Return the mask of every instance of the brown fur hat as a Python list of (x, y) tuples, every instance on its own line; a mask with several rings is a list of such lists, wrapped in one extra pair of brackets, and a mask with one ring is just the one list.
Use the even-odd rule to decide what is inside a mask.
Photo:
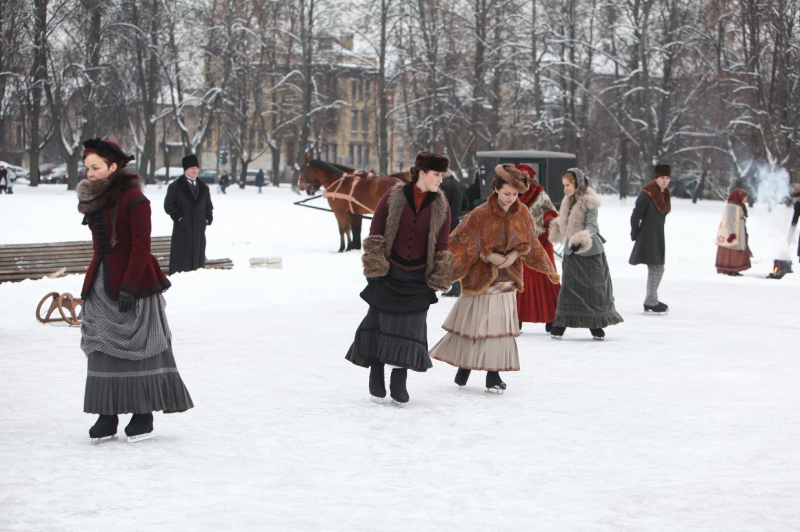
[(428, 152), (417, 152), (415, 159), (414, 166), (421, 170), (442, 172), (443, 173), (448, 171), (449, 165), (449, 158), (444, 156)]
[(502, 179), (506, 183), (510, 184), (521, 193), (525, 193), (529, 190), (532, 179), (528, 175), (528, 174), (517, 169), (514, 165), (506, 164), (500, 164), (496, 166), (495, 171), (496, 175)]
[(671, 177), (671, 166), (664, 164), (659, 164), (654, 167), (654, 179), (662, 176)]

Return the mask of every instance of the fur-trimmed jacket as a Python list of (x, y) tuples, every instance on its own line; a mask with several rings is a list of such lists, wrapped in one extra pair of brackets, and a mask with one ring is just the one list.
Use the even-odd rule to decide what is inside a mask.
[(572, 255), (571, 245), (576, 244), (580, 245), (576, 253), (582, 256), (591, 256), (603, 253), (605, 239), (599, 234), (598, 219), (598, 210), (601, 203), (599, 196), (592, 188), (586, 188), (581, 195), (575, 194), (572, 198), (565, 196), (562, 201), (559, 216), (551, 221), (549, 238), (552, 243), (564, 245), (563, 255)]
[(482, 295), (491, 285), (498, 276), (499, 267), (484, 261), (491, 253), (507, 254), (512, 251), (517, 251), (519, 255), (518, 259), (506, 269), (506, 273), (515, 283), (518, 291), (524, 291), (523, 264), (529, 268), (547, 275), (552, 283), (559, 283), (559, 275), (537, 238), (533, 223), (525, 205), (518, 201), (511, 205), (507, 211), (502, 208), (497, 198), (497, 194), (494, 192), (488, 197), (487, 202), (473, 209), (450, 235), (450, 249), (453, 255), (453, 280), (462, 279), (462, 294), (466, 296)]
[(138, 299), (165, 291), (170, 285), (157, 260), (150, 252), (151, 212), (149, 200), (141, 192), (144, 184), (139, 175), (120, 168), (105, 180), (91, 182), (87, 180), (78, 184), (77, 193), (79, 201), (78, 210), (85, 215), (82, 223), (91, 229), (94, 253), (84, 281), (81, 298), (86, 299), (90, 296), (92, 286), (99, 267), (104, 267), (105, 291), (112, 300), (117, 300), (121, 289), (130, 292)]
[(389, 262), (405, 270), (425, 269), (425, 278), (428, 286), (436, 290), (446, 290), (450, 287), (452, 272), (452, 256), (448, 248), (448, 237), (450, 222), (450, 210), (443, 192), (430, 192), (426, 195), (418, 213), (415, 208), (414, 191), (415, 182), (399, 184), (386, 192), (376, 208), (370, 228), (370, 235), (364, 240), (362, 261), (365, 278), (383, 277), (389, 273)]

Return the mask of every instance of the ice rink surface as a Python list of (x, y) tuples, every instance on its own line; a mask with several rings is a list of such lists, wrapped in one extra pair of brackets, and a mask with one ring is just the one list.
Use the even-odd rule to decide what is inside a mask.
[[(82, 412), (87, 360), (79, 347), (80, 328), (39, 324), (33, 316), (37, 302), (49, 291), (80, 293), (83, 276), (0, 284), (0, 530), (270, 530), (415, 531), (419, 530), (654, 531), (666, 530), (795, 531), (800, 529), (800, 362), (798, 357), (800, 273), (767, 281), (773, 259), (785, 252), (791, 209), (756, 204), (747, 219), (755, 265), (739, 279), (715, 274), (715, 236), (724, 203), (675, 200), (667, 222), (667, 265), (659, 297), (671, 307), (664, 316), (643, 315), (646, 266), (630, 266), (629, 216), (635, 201), (606, 197), (598, 219), (607, 248), (617, 307), (626, 322), (607, 329), (606, 342), (592, 341), (587, 330), (568, 330), (562, 342), (550, 339), (542, 325), (525, 324), (519, 342), (523, 370), (502, 375), (509, 388), (502, 397), (484, 394), (484, 373), (474, 372), (466, 389), (454, 385), (455, 368), (438, 361), (428, 373), (409, 375), (410, 404), (402, 409), (369, 401), (366, 372), (343, 359), (367, 307), (358, 294), (364, 286), (359, 251), (339, 254), (334, 215), (291, 205), (299, 198), (287, 188), (230, 189), (227, 195), (213, 194), (215, 218), (207, 233), (207, 258), (231, 257), (236, 268), (176, 274), (165, 296), (177, 363), (196, 406), (187, 413), (155, 416), (155, 438), (134, 445), (121, 440), (94, 446), (87, 434), (96, 417)], [(74, 193), (47, 184), (36, 189), (17, 185), (14, 196), (0, 196), (0, 244), (88, 240)], [(171, 234), (171, 222), (163, 210), (164, 189), (149, 185), (154, 236)], [(431, 346), (445, 333), (439, 328), (455, 300), (444, 298), (428, 312), (428, 339)], [(283, 270), (249, 269), (250, 257), (281, 256)], [(129, 418), (121, 415), (120, 435)]]

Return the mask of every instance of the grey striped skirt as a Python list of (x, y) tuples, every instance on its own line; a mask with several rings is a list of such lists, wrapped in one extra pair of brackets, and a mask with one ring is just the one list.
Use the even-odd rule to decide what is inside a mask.
[(119, 312), (117, 305), (106, 293), (104, 285), (104, 272), (101, 266), (84, 306), (81, 347), (87, 355), (88, 367), (84, 404), (84, 412), (105, 415), (162, 411), (166, 413), (181, 412), (193, 407), (193, 402), (180, 376), (172, 353), (171, 335), (164, 310), (165, 302), (161, 293), (136, 300), (135, 308), (125, 313)]
[(605, 253), (586, 257), (573, 254), (563, 255), (561, 289), (559, 293), (553, 327), (584, 328), (604, 328), (624, 321), (615, 309), (612, 283)]

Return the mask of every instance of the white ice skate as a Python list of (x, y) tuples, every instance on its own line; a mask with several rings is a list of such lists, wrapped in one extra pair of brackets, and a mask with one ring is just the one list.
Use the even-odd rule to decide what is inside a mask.
[(142, 434), (134, 436), (130, 436), (127, 438), (127, 442), (130, 443), (135, 443), (149, 439), (154, 437), (154, 432), (150, 432), (148, 433)]
[(94, 444), (100, 444), (114, 440), (117, 440), (118, 438), (116, 434), (112, 435), (98, 438), (91, 438), (91, 442)]

